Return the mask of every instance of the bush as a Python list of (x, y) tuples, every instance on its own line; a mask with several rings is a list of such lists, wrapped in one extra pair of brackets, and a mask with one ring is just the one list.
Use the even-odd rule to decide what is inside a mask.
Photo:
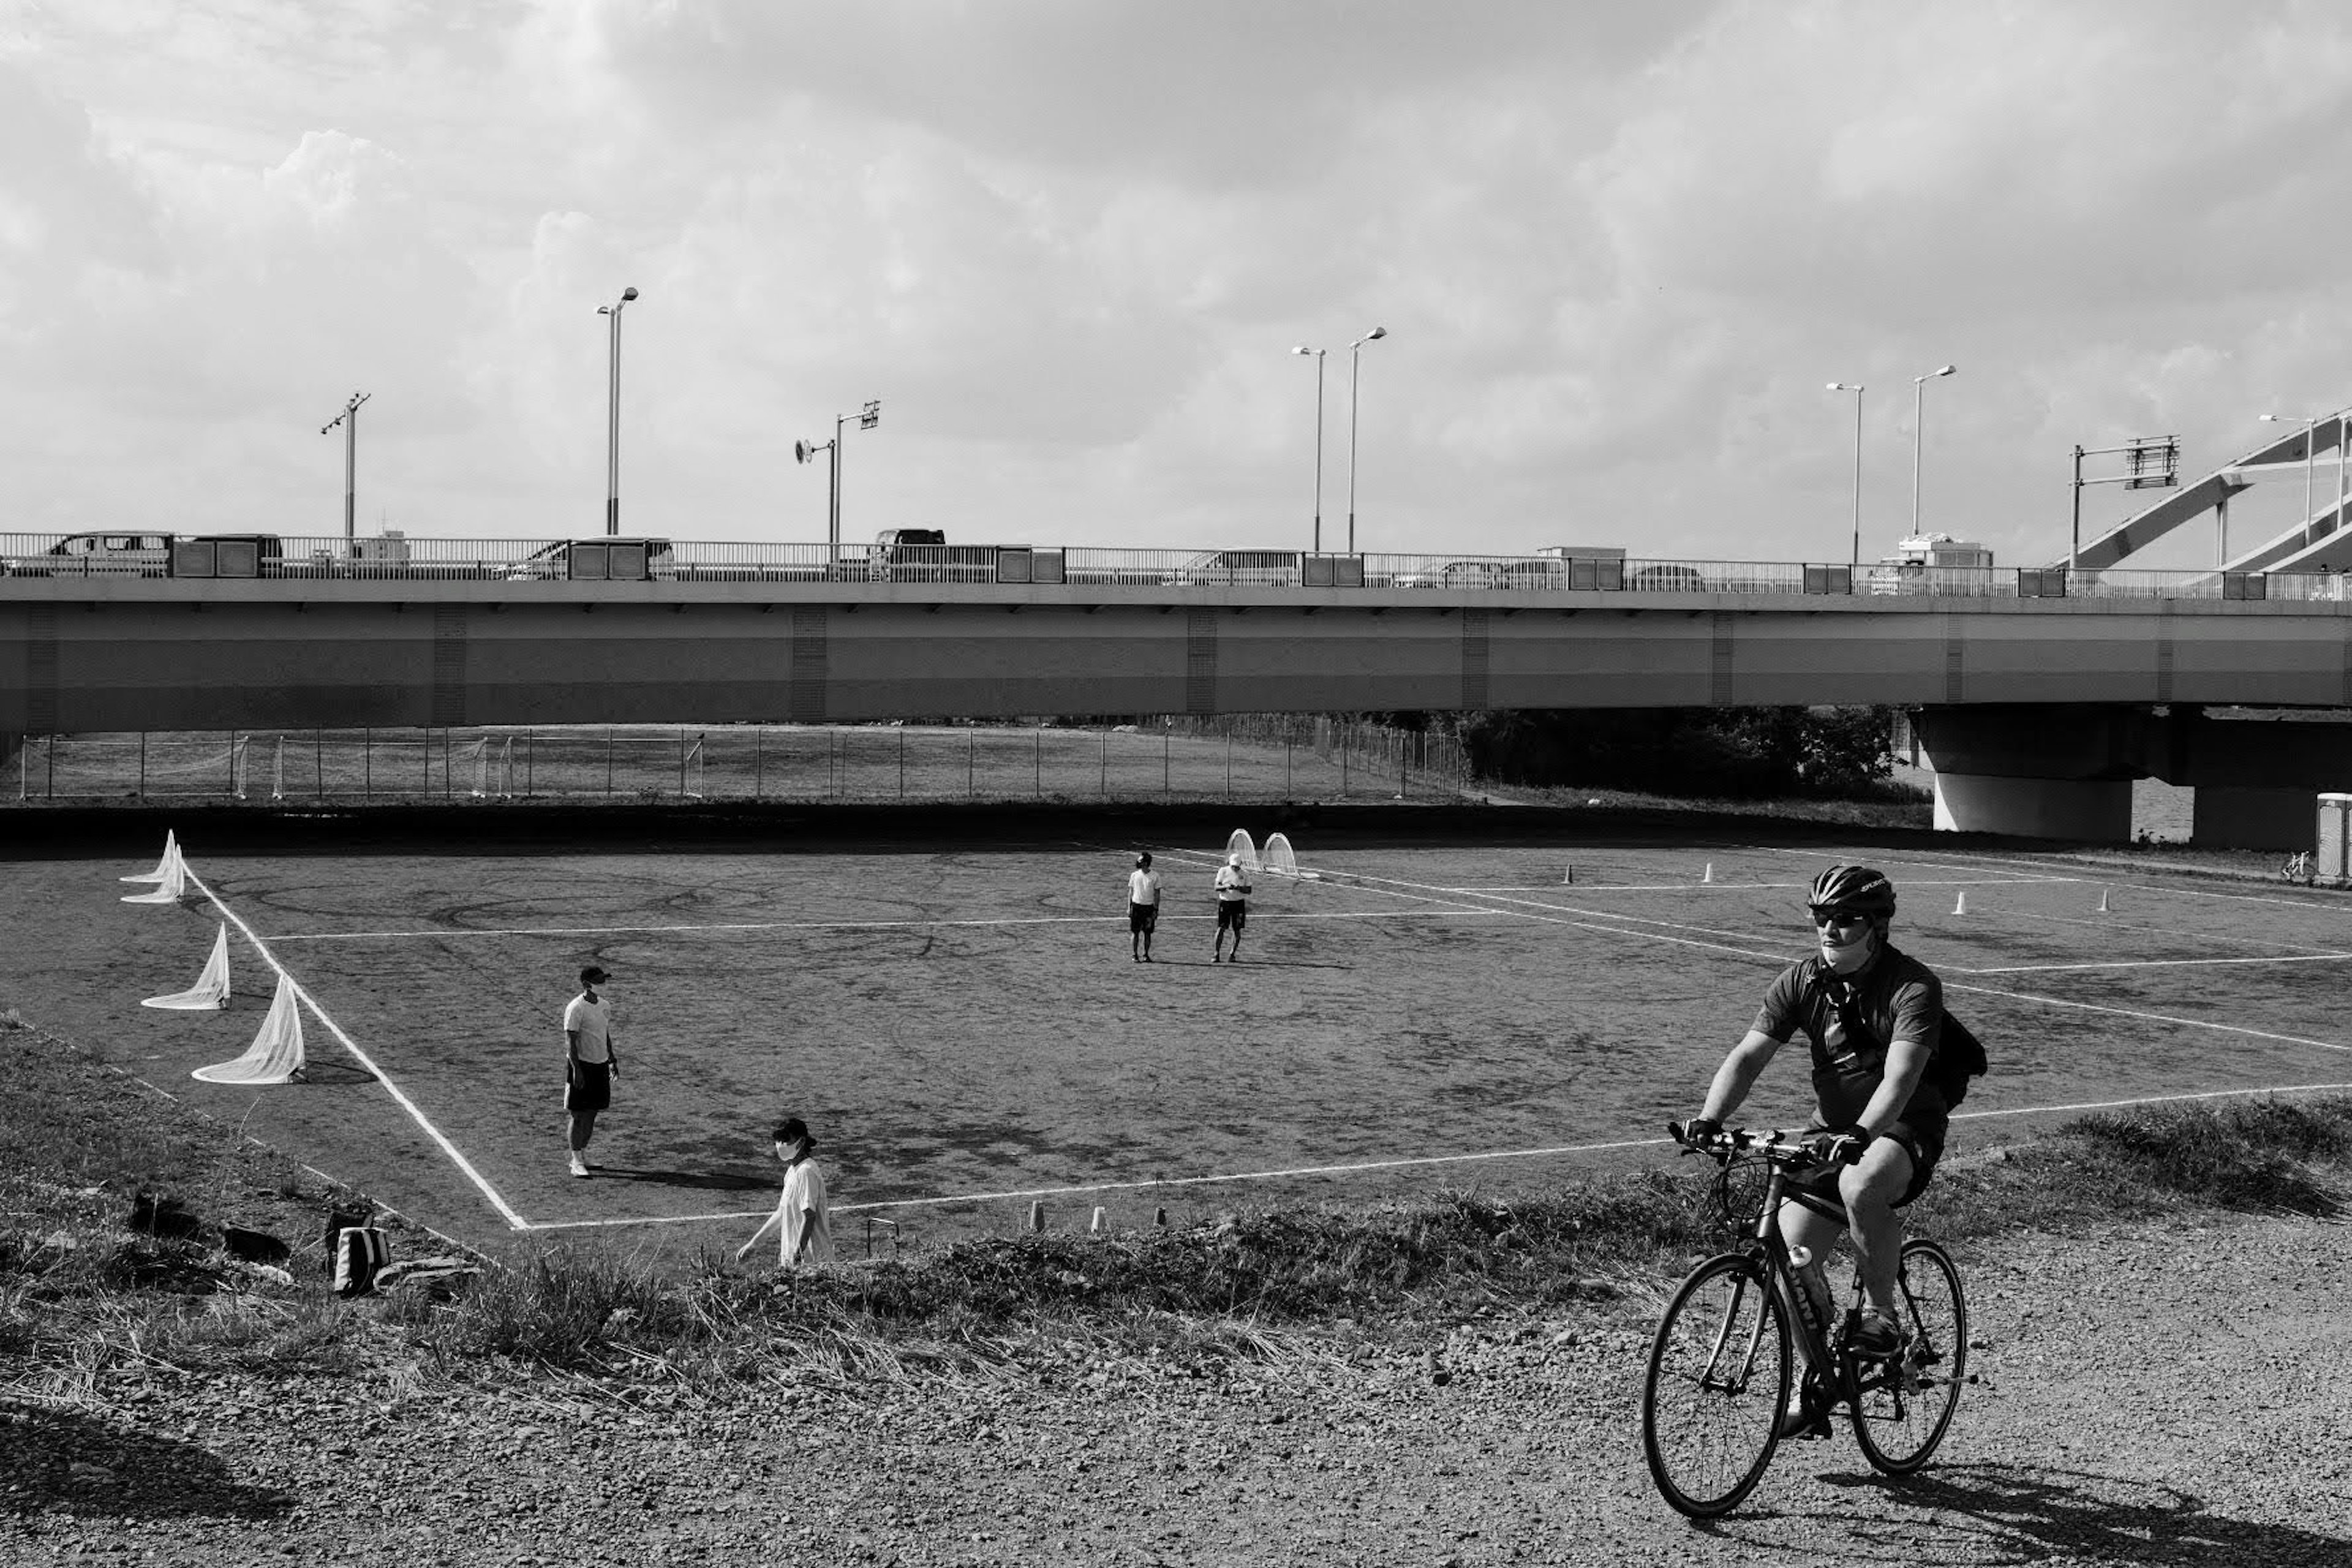
[(1891, 775), (1891, 710), (1884, 708), (1791, 708), (1721, 710), (1498, 710), (1468, 717), (1461, 731), (1477, 777), (1511, 784), (1613, 787), (1663, 794), (1752, 799), (1794, 795), (1840, 795), (1865, 789)]

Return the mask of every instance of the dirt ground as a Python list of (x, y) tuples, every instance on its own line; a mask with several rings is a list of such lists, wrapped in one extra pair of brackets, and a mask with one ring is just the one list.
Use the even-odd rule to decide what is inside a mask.
[[(1052, 1227), (1188, 1219), (1232, 1206), (1542, 1182), (1569, 1164), (1655, 1160), (1659, 1124), (1689, 1110), (1776, 967), (1801, 950), (1801, 884), (1833, 858), (1883, 863), (1905, 891), (1896, 941), (1934, 965), (1994, 1057), (1955, 1145), (2084, 1102), (2352, 1081), (2339, 1002), (2351, 904), (2344, 897), (1890, 843), (1424, 841), (1321, 845), (1302, 829), (1297, 849), (1312, 879), (1259, 876), (1243, 963), (1212, 965), (1209, 881), (1223, 843), (1065, 841), (836, 851), (215, 854), (187, 845), (205, 894), (176, 909), (121, 903), (130, 863), (68, 858), (0, 864), (0, 898), (30, 911), (9, 962), (23, 1015), (446, 1234), (483, 1246), (545, 1237), (685, 1252), (745, 1233), (773, 1192), (763, 1132), (781, 1113), (802, 1113), (819, 1134), (845, 1242), (865, 1247), (867, 1218), (895, 1220), (912, 1242), (1018, 1227), (1040, 1200)], [(564, 1173), (557, 1019), (579, 965), (611, 968), (625, 1076), (593, 1150), (600, 1174), (580, 1183)], [(255, 936), (308, 992), (309, 1084), (253, 1091), (191, 1081), (188, 1070), (243, 1050), (274, 984)], [(139, 998), (187, 985), (226, 919), (238, 994), (226, 1016), (154, 1012)], [(1139, 847), (1158, 854), (1169, 894), (1150, 966), (1130, 962), (1123, 879)], [(1768, 1078), (1757, 1119), (1801, 1120), (1806, 1084), (1795, 1065)]]

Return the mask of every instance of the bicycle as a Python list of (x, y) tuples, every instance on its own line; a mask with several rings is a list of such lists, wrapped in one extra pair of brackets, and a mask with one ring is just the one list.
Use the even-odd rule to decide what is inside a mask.
[(2316, 868), (2314, 858), (2310, 852), (2298, 851), (2287, 858), (2280, 873), (2284, 880), (2307, 886), (2314, 884), (2316, 879)]
[[(1901, 1247), (1897, 1290), (1902, 1342), (1891, 1356), (1864, 1357), (1848, 1345), (1863, 1289), (1857, 1269), (1852, 1306), (1832, 1324), (1795, 1277), (1799, 1266), (1777, 1224), (1780, 1204), (1791, 1201), (1843, 1221), (1842, 1205), (1789, 1186), (1790, 1177), (1838, 1163), (1835, 1151), (1816, 1135), (1730, 1131), (1693, 1142), (1676, 1123), (1668, 1129), (1685, 1150), (1717, 1159), (1717, 1197), (1727, 1223), (1748, 1233), (1740, 1247), (1699, 1263), (1671, 1296), (1654, 1339), (1643, 1390), (1643, 1438), (1650, 1473), (1667, 1504), (1694, 1520), (1719, 1518), (1738, 1506), (1759, 1484), (1777, 1447), (1793, 1380), (1791, 1309), (1817, 1382), (1807, 1394), (1845, 1406), (1864, 1458), (1881, 1472), (1905, 1476), (1923, 1467), (1947, 1433), (1966, 1379), (1967, 1313), (1958, 1271), (1948, 1255), (1933, 1240), (1912, 1237)], [(1765, 1178), (1751, 1218), (1745, 1200), (1759, 1167)]]

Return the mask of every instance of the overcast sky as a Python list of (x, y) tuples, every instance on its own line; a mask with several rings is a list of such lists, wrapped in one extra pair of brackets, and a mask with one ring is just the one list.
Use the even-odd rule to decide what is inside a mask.
[[(343, 444), (319, 430), (359, 389), (361, 531), (539, 538), (603, 531), (609, 303), (625, 286), (620, 484), (625, 531), (692, 539), (822, 540), (826, 478), (791, 449), (877, 397), (880, 427), (845, 435), (845, 536), (929, 525), (970, 542), (1305, 546), (1314, 512), (1317, 365), (1291, 347), (1324, 346), (1324, 543), (1346, 543), (1350, 342), (1377, 324), (1389, 335), (1360, 351), (1356, 543), (1366, 551), (1515, 552), (1574, 542), (1687, 558), (1843, 561), (1850, 550), (1854, 402), (1825, 383), (1863, 383), (1863, 553), (1884, 554), (1912, 521), (1915, 377), (1949, 361), (1958, 374), (1927, 385), (1921, 521), (2025, 563), (2064, 552), (2072, 447), (2177, 432), (2194, 476), (2275, 435), (2256, 415), (2323, 413), (2352, 399), (2346, 349), (2352, 207), (2352, 7), (2303, 3), (1436, 3), (651, 0), (0, 0), (0, 527), (341, 530)], [(2283, 525), (2302, 501), (2300, 479), (2257, 492)], [(2085, 519), (2112, 523), (2130, 497), (2088, 490)], [(2173, 553), (2209, 560), (2210, 530)]]

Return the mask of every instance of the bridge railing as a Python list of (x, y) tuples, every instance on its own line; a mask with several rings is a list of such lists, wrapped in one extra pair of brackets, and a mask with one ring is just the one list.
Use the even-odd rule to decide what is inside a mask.
[(881, 545), (580, 538), (480, 540), (401, 536), (174, 535), (129, 532), (72, 535), (0, 533), (0, 574), (34, 577), (253, 577), (295, 580), (494, 582), (588, 581), (1092, 585), (1160, 590), (1209, 587), (1447, 590), (1501, 595), (1578, 592), (1675, 594), (2326, 602), (2352, 599), (2344, 574), (1864, 564), (1394, 552), (1350, 554), (1264, 549), (1185, 550), (1043, 545)]

